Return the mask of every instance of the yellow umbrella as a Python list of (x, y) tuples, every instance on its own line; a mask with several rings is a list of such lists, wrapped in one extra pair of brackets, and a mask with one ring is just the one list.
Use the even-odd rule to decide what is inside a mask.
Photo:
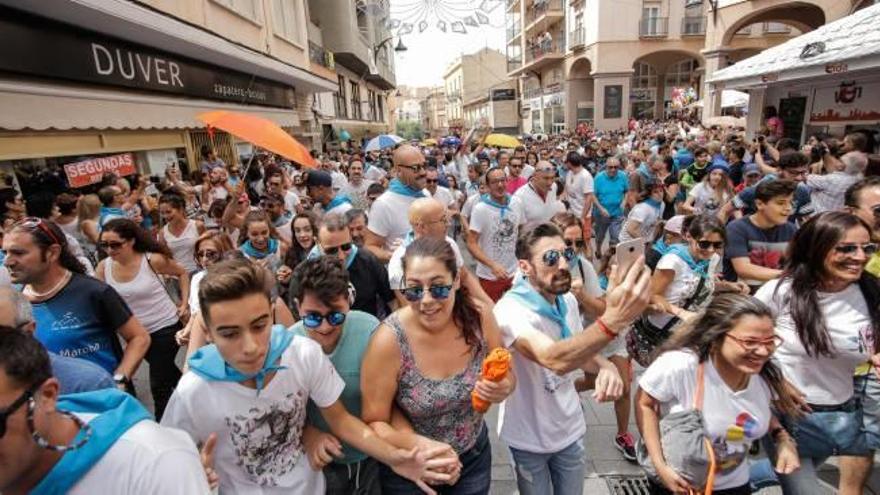
[(437, 144), (437, 140), (432, 138), (430, 138), (424, 140), (424, 144), (429, 146), (433, 146)]
[(485, 138), (484, 144), (491, 146), (496, 146), (504, 148), (514, 148), (521, 145), (520, 141), (517, 139), (515, 137), (503, 134), (490, 134)]
[(248, 114), (225, 111), (212, 111), (197, 115), (198, 119), (210, 127), (215, 127), (246, 141), (308, 167), (316, 167), (317, 164), (307, 148), (276, 124), (264, 118)]

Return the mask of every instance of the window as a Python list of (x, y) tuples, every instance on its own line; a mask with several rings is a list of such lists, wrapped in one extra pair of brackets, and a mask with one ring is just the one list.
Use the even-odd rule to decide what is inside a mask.
[(360, 87), (356, 81), (350, 81), (350, 85), (351, 93), (350, 97), (351, 99), (351, 117), (356, 120), (362, 120), (363, 116), (360, 93)]
[(378, 112), (377, 117), (377, 121), (384, 122), (385, 120), (385, 115), (383, 97), (382, 95), (377, 95), (377, 110)]
[(657, 74), (655, 69), (651, 65), (644, 62), (639, 62), (635, 64), (632, 85), (633, 88), (651, 88), (657, 86)]
[(339, 74), (338, 79), (338, 90), (335, 94), (335, 98), (334, 100), (336, 117), (347, 118), (348, 114), (346, 104), (346, 91), (345, 80), (343, 76)]
[(259, 3), (257, 0), (213, 0), (214, 2), (223, 6), (242, 16), (255, 22), (258, 21), (260, 12)]
[(369, 114), (367, 117), (368, 120), (373, 121), (377, 121), (378, 119), (376, 103), (376, 93), (372, 90), (368, 90), (368, 94)]
[(301, 0), (273, 0), (273, 14), (275, 34), (297, 44), (301, 43), (299, 25), (299, 4)]
[(687, 59), (671, 65), (667, 68), (665, 80), (665, 85), (667, 89), (673, 87), (685, 87), (692, 86), (697, 87), (698, 76), (696, 72), (699, 67), (698, 61), (694, 59)]
[(660, 33), (660, 8), (659, 4), (647, 4), (643, 7), (642, 22), (642, 34), (651, 35), (656, 35)]
[(357, 0), (355, 5), (356, 15), (357, 24), (359, 32), (365, 37), (369, 38), (369, 33), (368, 18), (367, 7), (366, 3), (362, 0)]

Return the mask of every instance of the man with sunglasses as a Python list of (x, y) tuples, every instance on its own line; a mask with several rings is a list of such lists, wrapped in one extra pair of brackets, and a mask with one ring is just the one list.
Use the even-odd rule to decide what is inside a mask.
[(425, 155), (417, 148), (410, 145), (402, 145), (395, 150), (392, 159), (396, 176), (389, 184), (388, 188), (371, 206), (365, 241), (368, 250), (374, 254), (381, 262), (386, 263), (390, 260), (391, 254), (404, 237), (409, 228), (406, 216), (402, 214), (416, 198), (425, 197), (426, 178)]
[[(338, 215), (325, 216), (319, 228), (317, 243), (309, 254), (309, 259), (324, 256), (340, 259), (348, 272), (354, 292), (351, 308), (380, 318), (390, 314), (389, 304), (395, 302), (395, 296), (390, 287), (387, 270), (372, 253), (365, 249), (360, 249), (354, 244), (345, 218)], [(291, 294), (297, 293), (299, 281), (295, 277), (291, 277), (289, 289)], [(291, 308), (296, 300), (290, 299)]]
[(27, 333), (6, 327), (0, 327), (0, 459), (0, 489), (4, 494), (25, 493), (62, 493), (74, 495), (101, 493), (150, 493), (207, 495), (211, 492), (197, 451), (192, 441), (179, 431), (161, 427), (151, 419), (149, 412), (132, 396), (112, 389), (87, 392), (67, 397), (61, 396), (59, 382), (52, 374), (49, 357), (43, 347)]
[[(372, 335), (381, 322), (373, 315), (351, 309), (351, 290), (348, 273), (338, 260), (328, 256), (306, 260), (296, 267), (293, 275), (299, 282), (295, 293), (291, 294), (301, 319), (291, 329), (295, 334), (315, 340), (345, 383), (340, 399), (347, 411), (359, 418), (361, 414), (360, 370), (363, 357)], [(307, 422), (303, 437), (306, 454), (313, 469), (323, 471), (326, 482), (326, 493), (330, 495), (347, 495), (351, 493), (379, 494), (379, 465), (376, 461), (350, 445), (339, 441), (333, 434), (314, 403), (310, 401), (307, 410)]]
[(426, 192), (435, 200), (448, 207), (455, 202), (454, 198), (450, 190), (446, 187), (439, 185), (439, 181), (440, 181), (438, 168), (429, 166), (426, 170)]
[(517, 156), (513, 156), (510, 160), (506, 170), (507, 174), (507, 182), (506, 189), (507, 193), (513, 195), (519, 189), (527, 184), (528, 180), (523, 174), (523, 159)]
[(623, 391), (623, 383), (614, 365), (599, 354), (645, 308), (649, 299), (650, 272), (641, 258), (624, 274), (612, 274), (604, 313), (591, 325), (583, 330), (577, 300), (570, 290), (572, 281), (562, 233), (554, 224), (541, 224), (520, 237), (516, 244), (516, 258), (520, 272), (513, 288), (495, 305), (494, 314), (500, 328), (504, 345), (512, 350), (517, 387), (501, 406), (498, 437), (510, 447), (520, 494), (570, 494), (583, 492), (585, 462), (583, 439), (586, 429), (575, 382), (585, 371), (595, 375), (594, 398), (600, 401), (616, 400)]

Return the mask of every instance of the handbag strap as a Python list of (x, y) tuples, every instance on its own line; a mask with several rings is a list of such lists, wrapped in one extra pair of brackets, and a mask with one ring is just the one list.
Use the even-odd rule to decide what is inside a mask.
[[(695, 291), (687, 299), (682, 306), (683, 310), (687, 311), (699, 295), (706, 283), (706, 277), (701, 276)], [(661, 332), (664, 334), (668, 334), (671, 329), (680, 321), (680, 318), (676, 316), (672, 316), (668, 322), (662, 327)]]
[(146, 253), (145, 256), (148, 265), (150, 269), (153, 273), (157, 280), (163, 288), (166, 293), (174, 306), (177, 306), (175, 299), (167, 285), (160, 276), (153, 266), (150, 260), (150, 253)]

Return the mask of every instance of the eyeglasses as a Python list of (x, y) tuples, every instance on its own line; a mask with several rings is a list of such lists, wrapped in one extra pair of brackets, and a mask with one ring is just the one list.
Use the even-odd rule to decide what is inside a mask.
[(444, 225), (448, 225), (450, 219), (446, 216), (444, 216), (436, 220), (429, 221), (425, 221), (419, 222), (423, 225), (432, 225), (438, 223), (443, 223)]
[(716, 251), (723, 249), (724, 245), (724, 241), (719, 241), (715, 242), (706, 240), (698, 240), (696, 242), (699, 248), (703, 250), (709, 249), (710, 247), (715, 249)]
[(98, 245), (101, 249), (106, 251), (113, 250), (117, 250), (121, 248), (124, 244), (124, 242), (116, 241), (101, 241)]
[(565, 243), (567, 247), (575, 247), (579, 249), (580, 249), (584, 248), (586, 244), (585, 241), (581, 240), (565, 240)]
[(346, 319), (347, 314), (337, 311), (332, 311), (326, 314), (322, 314), (315, 312), (309, 312), (302, 316), (303, 326), (311, 329), (318, 328), (325, 319), (328, 324), (335, 327), (343, 324)]
[(510, 163), (508, 166), (508, 167), (513, 168), (521, 168), (524, 166), (521, 164), (516, 164)]
[(327, 255), (337, 255), (340, 251), (344, 252), (348, 252), (352, 247), (352, 242), (347, 242), (349, 243), (344, 243), (338, 246), (327, 248), (323, 248), (323, 253)]
[[(432, 285), (427, 289), (433, 299), (440, 300), (444, 300), (448, 298), (452, 290), (453, 284), (447, 285)], [(424, 287), (419, 286), (417, 287), (408, 287), (402, 290), (403, 295), (409, 302), (416, 302), (423, 299), (425, 291)]]
[(203, 259), (211, 261), (217, 260), (221, 254), (217, 251), (213, 250), (199, 250), (196, 255), (197, 259), (201, 260)]
[(438, 182), (438, 180), (436, 179), (426, 179), (426, 183), (430, 184), (434, 184)]
[(400, 167), (409, 169), (417, 173), (421, 172), (422, 171), (426, 168), (424, 164), (409, 165), (397, 164), (397, 167)]
[(549, 267), (555, 267), (558, 263), (560, 259), (564, 257), (568, 262), (572, 261), (574, 257), (574, 251), (566, 249), (562, 251), (558, 250), (548, 250), (543, 254), (542, 259), (545, 265)]
[(0, 439), (5, 435), (8, 417), (13, 414), (30, 399), (37, 387), (38, 386), (32, 386), (23, 392), (14, 402), (4, 409), (0, 410)]
[(28, 229), (37, 229), (47, 235), (50, 240), (55, 244), (62, 245), (61, 241), (43, 219), (36, 217), (26, 217), (19, 221), (16, 225)]
[(864, 244), (843, 244), (835, 246), (834, 250), (838, 253), (845, 255), (854, 255), (859, 249), (867, 256), (873, 256), (878, 250), (878, 243), (866, 243)]
[(783, 344), (784, 340), (781, 336), (775, 335), (771, 338), (767, 339), (743, 339), (735, 336), (729, 333), (725, 334), (725, 336), (730, 338), (739, 344), (742, 348), (748, 352), (753, 352), (757, 351), (762, 347), (772, 352)]

